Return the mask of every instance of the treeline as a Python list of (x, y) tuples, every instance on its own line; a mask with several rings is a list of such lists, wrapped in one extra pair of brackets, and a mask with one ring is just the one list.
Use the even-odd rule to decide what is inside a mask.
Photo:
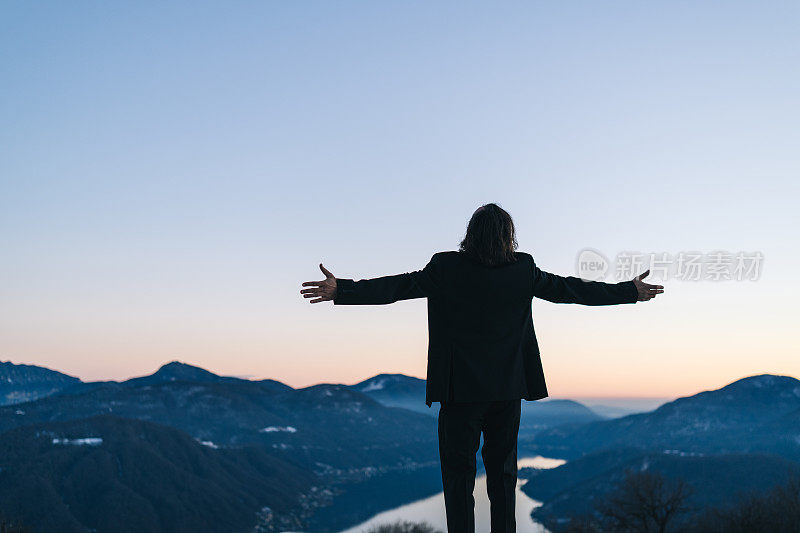
[(1, 513), (0, 514), (0, 533), (31, 533), (32, 530), (20, 521), (10, 518)]
[(387, 524), (379, 525), (368, 530), (368, 533), (443, 533), (424, 522), (419, 523), (404, 521), (400, 521), (392, 524)]
[(696, 489), (679, 479), (668, 479), (658, 472), (644, 471), (628, 471), (618, 486), (596, 502), (592, 513), (573, 518), (561, 529), (560, 533), (746, 533), (760, 532), (781, 533), (797, 533), (800, 529), (800, 478), (793, 478), (787, 483), (760, 494), (751, 494), (728, 506), (705, 509), (694, 509), (687, 501)]

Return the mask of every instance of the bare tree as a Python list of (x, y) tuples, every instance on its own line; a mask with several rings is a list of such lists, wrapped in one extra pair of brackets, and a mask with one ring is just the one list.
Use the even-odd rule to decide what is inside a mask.
[(623, 533), (666, 533), (676, 517), (687, 510), (686, 501), (690, 493), (688, 485), (682, 480), (667, 480), (659, 473), (647, 471), (627, 471), (620, 485), (597, 505), (597, 509), (602, 517), (603, 530)]

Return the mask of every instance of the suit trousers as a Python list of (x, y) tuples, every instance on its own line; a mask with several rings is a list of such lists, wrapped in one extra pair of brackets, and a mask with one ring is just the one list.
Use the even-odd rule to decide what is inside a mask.
[(491, 533), (514, 533), (516, 528), (515, 519), (515, 494), (517, 479), (517, 441), (520, 419), (520, 399), (512, 400), (481, 402), (441, 402), (438, 421), (439, 448), (448, 533), (475, 533), (473, 493), (476, 473), (476, 457), (482, 432), (484, 439), (482, 454), (487, 480), (487, 491), (490, 502), (491, 520)]

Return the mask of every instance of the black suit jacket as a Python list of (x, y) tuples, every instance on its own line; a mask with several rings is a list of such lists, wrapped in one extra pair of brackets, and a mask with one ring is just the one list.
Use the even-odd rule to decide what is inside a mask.
[(537, 400), (548, 396), (532, 317), (531, 304), (533, 296), (557, 303), (575, 303), (587, 305), (608, 305), (637, 302), (637, 289), (632, 281), (613, 284), (587, 281), (574, 277), (563, 277), (540, 270), (529, 253), (515, 252), (516, 262), (494, 267), (483, 266), (463, 252), (449, 251), (436, 253), (421, 271), (357, 281), (337, 278), (337, 295), (333, 301), (335, 305), (387, 304), (406, 299), (427, 297), (429, 339), (426, 396), (426, 404), (438, 401), (466, 402), (517, 399)]

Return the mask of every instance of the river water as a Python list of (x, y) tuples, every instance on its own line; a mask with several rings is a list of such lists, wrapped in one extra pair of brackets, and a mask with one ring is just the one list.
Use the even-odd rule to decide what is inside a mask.
[[(442, 531), (446, 531), (446, 524), (443, 492), (439, 492), (433, 496), (403, 505), (380, 513), (360, 524), (341, 533), (364, 533), (376, 526), (400, 521), (425, 522)], [(527, 481), (519, 479), (516, 491), (516, 520), (518, 533), (546, 533), (547, 531), (542, 525), (533, 521), (530, 515), (532, 510), (542, 504), (526, 496), (519, 488)], [(476, 531), (483, 532), (490, 530), (489, 502), (486, 490), (486, 475), (476, 477), (474, 496), (475, 500), (475, 517)], [(528, 467), (545, 469), (558, 467), (566, 462), (562, 460), (537, 456), (528, 458), (520, 458), (518, 463), (519, 468)]]

